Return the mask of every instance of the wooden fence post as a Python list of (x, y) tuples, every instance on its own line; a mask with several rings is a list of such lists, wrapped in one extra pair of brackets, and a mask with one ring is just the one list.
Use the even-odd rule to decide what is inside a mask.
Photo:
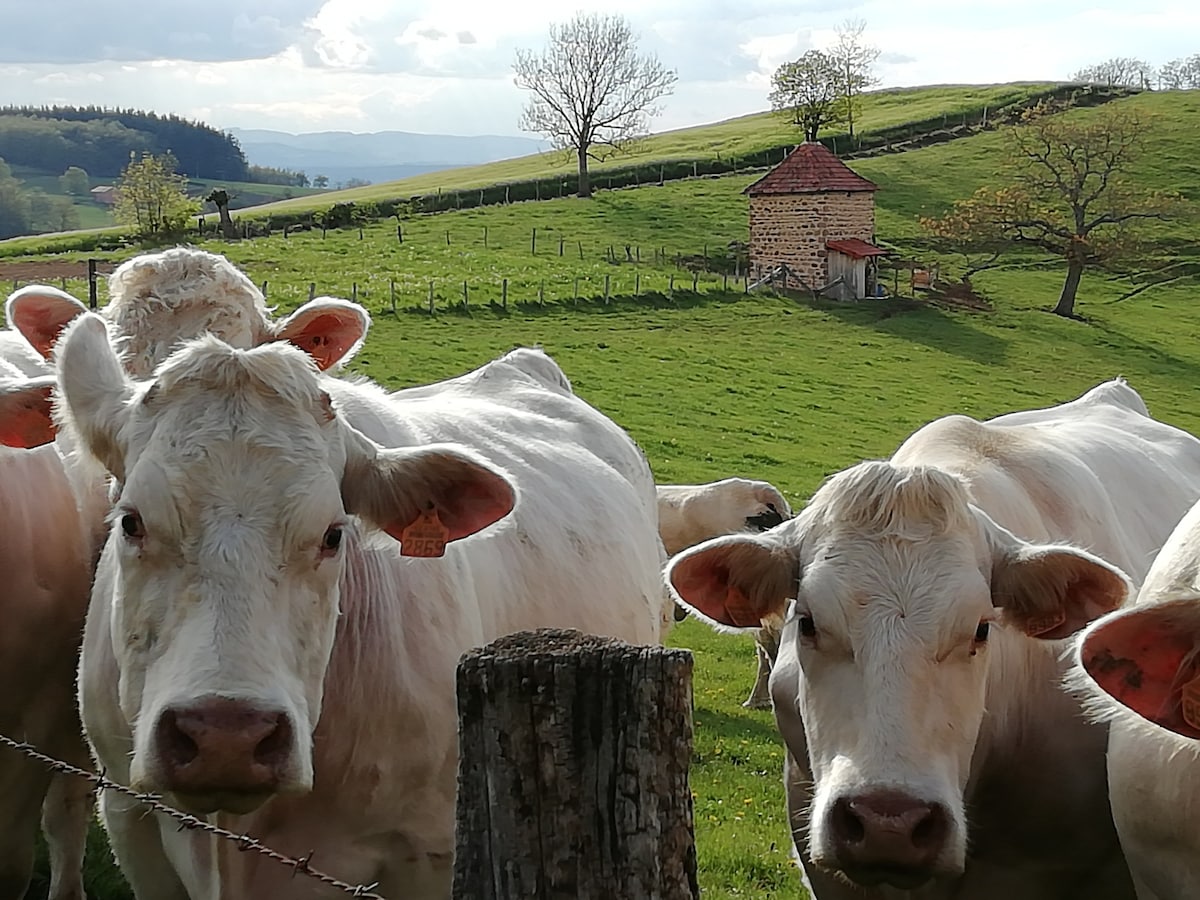
[(536, 255), (536, 227), (533, 227), (531, 233), (531, 254)]
[(308, 300), (311, 301), (315, 298), (316, 287), (315, 283), (311, 282), (310, 281), (308, 289)]
[(430, 315), (433, 315), (435, 311), (434, 286), (434, 282), (430, 280), (428, 288), (428, 306)]
[(352, 302), (357, 302), (358, 296), (358, 286), (356, 282), (352, 282)]
[(688, 651), (655, 646), (633, 646), (619, 641), (554, 628), (508, 635), (462, 656), (457, 671), (460, 749), (453, 900), (533, 900), (635, 898), (695, 900), (699, 895), (688, 770), (692, 748), (691, 682), (693, 661)]
[(508, 278), (502, 278), (502, 308), (506, 310), (507, 308), (508, 282)]
[(268, 280), (264, 280), (261, 287), (261, 292), (265, 298), (268, 292)]
[(87, 273), (89, 288), (89, 308), (94, 310), (98, 308), (97, 283), (97, 261), (93, 258), (87, 259)]
[(391, 311), (394, 316), (396, 313), (396, 298), (395, 283), (394, 279), (389, 279)]
[(489, 247), (488, 246), (488, 226), (484, 224), (483, 229), (483, 243), (485, 248)]
[(604, 301), (606, 305), (610, 302), (610, 274), (605, 274)]

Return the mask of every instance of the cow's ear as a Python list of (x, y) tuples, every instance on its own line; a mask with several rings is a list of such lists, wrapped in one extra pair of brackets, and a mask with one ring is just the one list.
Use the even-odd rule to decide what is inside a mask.
[(1200, 599), (1189, 598), (1137, 606), (1096, 622), (1082, 637), (1078, 653), (1080, 665), (1097, 687), (1123, 705), (1153, 723), (1188, 738), (1200, 739)]
[(44, 358), (49, 358), (55, 343), (66, 326), (79, 315), (87, 311), (86, 307), (71, 295), (50, 286), (40, 285), (31, 285), (19, 289), (9, 296), (6, 305), (6, 319)]
[(423, 540), (429, 546), (465, 538), (508, 516), (516, 504), (516, 490), (506, 476), (464, 448), (453, 445), (428, 445), (418, 448), (381, 448), (345, 425), (348, 434), (347, 464), (342, 483), (343, 502), (347, 511), (361, 516), (401, 542), (404, 554), (440, 556), (442, 552), (421, 552), (414, 546)]
[(993, 605), (1002, 608), (1006, 620), (1031, 636), (1048, 640), (1062, 639), (1074, 634), (1096, 619), (1122, 606), (1132, 591), (1131, 582), (1121, 570), (1086, 551), (1063, 546), (1021, 544), (997, 555), (993, 561), (991, 584)]
[(672, 559), (665, 572), (667, 582), (683, 605), (714, 626), (733, 629), (759, 628), (763, 620), (783, 615), (788, 599), (795, 598), (799, 580), (799, 557), (796, 551), (777, 536), (763, 535), (732, 535), (714, 539), (690, 548)]
[(60, 415), (70, 420), (87, 450), (119, 480), (125, 479), (125, 443), (122, 439), (122, 432), (130, 414), (129, 403), (135, 393), (135, 385), (128, 377), (110, 341), (105, 321), (96, 314), (86, 313), (67, 326), (56, 352), (56, 362), (59, 393), (62, 399)]
[(10, 382), (0, 381), (0, 444), (11, 447), (24, 448), (34, 448), (53, 441), (56, 432), (52, 412), (52, 393), (55, 382), (54, 375)]
[(370, 324), (370, 317), (364, 308), (355, 303), (336, 298), (320, 297), (306, 303), (276, 326), (274, 338), (293, 344), (310, 355), (322, 371), (348, 362), (362, 345)]

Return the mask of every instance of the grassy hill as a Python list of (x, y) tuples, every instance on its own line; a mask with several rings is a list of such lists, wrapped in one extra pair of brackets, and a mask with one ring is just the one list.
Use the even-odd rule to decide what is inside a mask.
[[(974, 280), (996, 308), (992, 313), (969, 313), (902, 301), (845, 304), (724, 291), (720, 273), (697, 274), (699, 293), (691, 293), (691, 271), (674, 265), (676, 256), (722, 258), (727, 244), (747, 237), (747, 204), (740, 192), (755, 175), (697, 179), (598, 194), (592, 202), (567, 199), (420, 216), (404, 223), (404, 242), (397, 242), (394, 221), (355, 231), (308, 232), (211, 246), (243, 266), (284, 312), (304, 301), (312, 282), (322, 294), (357, 295), (375, 316), (370, 336), (353, 368), (389, 386), (423, 383), (461, 373), (520, 344), (541, 343), (563, 365), (579, 394), (622, 424), (643, 447), (660, 482), (695, 482), (735, 474), (770, 479), (799, 507), (825, 476), (864, 458), (886, 456), (919, 425), (949, 411), (985, 416), (1064, 401), (1112, 375), (1125, 374), (1158, 418), (1200, 433), (1194, 386), (1200, 373), (1200, 312), (1193, 284), (1177, 283), (1118, 304), (1122, 284), (1085, 276), (1078, 307), (1087, 324), (1046, 314), (1062, 281), (1059, 269), (1019, 254)], [(783, 753), (769, 714), (739, 707), (753, 680), (754, 656), (750, 638), (717, 635), (690, 620), (675, 630), (670, 642), (695, 652), (696, 755), (691, 774), (702, 885), (706, 898), (799, 898), (779, 780)], [(877, 196), (879, 238), (904, 254), (935, 261), (915, 217), (939, 212), (995, 175), (1001, 136), (984, 133), (952, 142), (854, 162), (853, 167), (882, 186)], [(1133, 175), (1142, 185), (1177, 189), (1193, 202), (1187, 214), (1160, 231), (1175, 252), (1200, 257), (1194, 237), (1200, 224), (1200, 164), (1193, 151), (1200, 128), (1200, 92), (1141, 95), (1118, 101), (1146, 116), (1150, 150)], [(97, 886), (111, 874), (96, 843), (91, 895), (101, 900), (129, 897), (118, 888)], [(717, 125), (731, 141), (756, 132), (746, 119)], [(432, 282), (439, 315), (421, 312)], [(467, 281), (470, 308), (455, 308)], [(507, 278), (509, 307), (498, 305)], [(606, 275), (612, 302), (602, 301)]]

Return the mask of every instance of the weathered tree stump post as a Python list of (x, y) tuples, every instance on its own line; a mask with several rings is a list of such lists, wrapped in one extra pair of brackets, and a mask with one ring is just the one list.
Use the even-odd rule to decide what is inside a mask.
[(574, 631), (544, 629), (507, 636), (462, 656), (457, 673), (460, 752), (453, 900), (633, 900), (696, 900), (699, 895), (688, 770), (692, 749), (691, 654), (682, 650), (635, 646)]

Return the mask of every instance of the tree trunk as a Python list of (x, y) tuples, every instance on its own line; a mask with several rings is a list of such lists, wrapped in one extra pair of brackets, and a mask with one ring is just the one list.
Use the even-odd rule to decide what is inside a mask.
[(219, 222), (222, 235), (226, 240), (231, 240), (237, 237), (236, 229), (230, 217), (227, 203), (218, 207)]
[(1083, 262), (1072, 259), (1069, 263), (1068, 272), (1058, 301), (1053, 311), (1057, 315), (1071, 318), (1075, 317), (1074, 308), (1077, 293), (1084, 267)]
[(543, 629), (508, 636), (465, 654), (458, 665), (459, 767), (454, 900), (611, 900), (696, 900), (699, 895), (688, 770), (692, 748), (691, 693), (692, 655), (685, 650), (637, 646), (571, 631)]
[(578, 183), (577, 196), (580, 198), (590, 198), (592, 195), (588, 169), (588, 157), (586, 148), (581, 148), (577, 150), (578, 166)]

